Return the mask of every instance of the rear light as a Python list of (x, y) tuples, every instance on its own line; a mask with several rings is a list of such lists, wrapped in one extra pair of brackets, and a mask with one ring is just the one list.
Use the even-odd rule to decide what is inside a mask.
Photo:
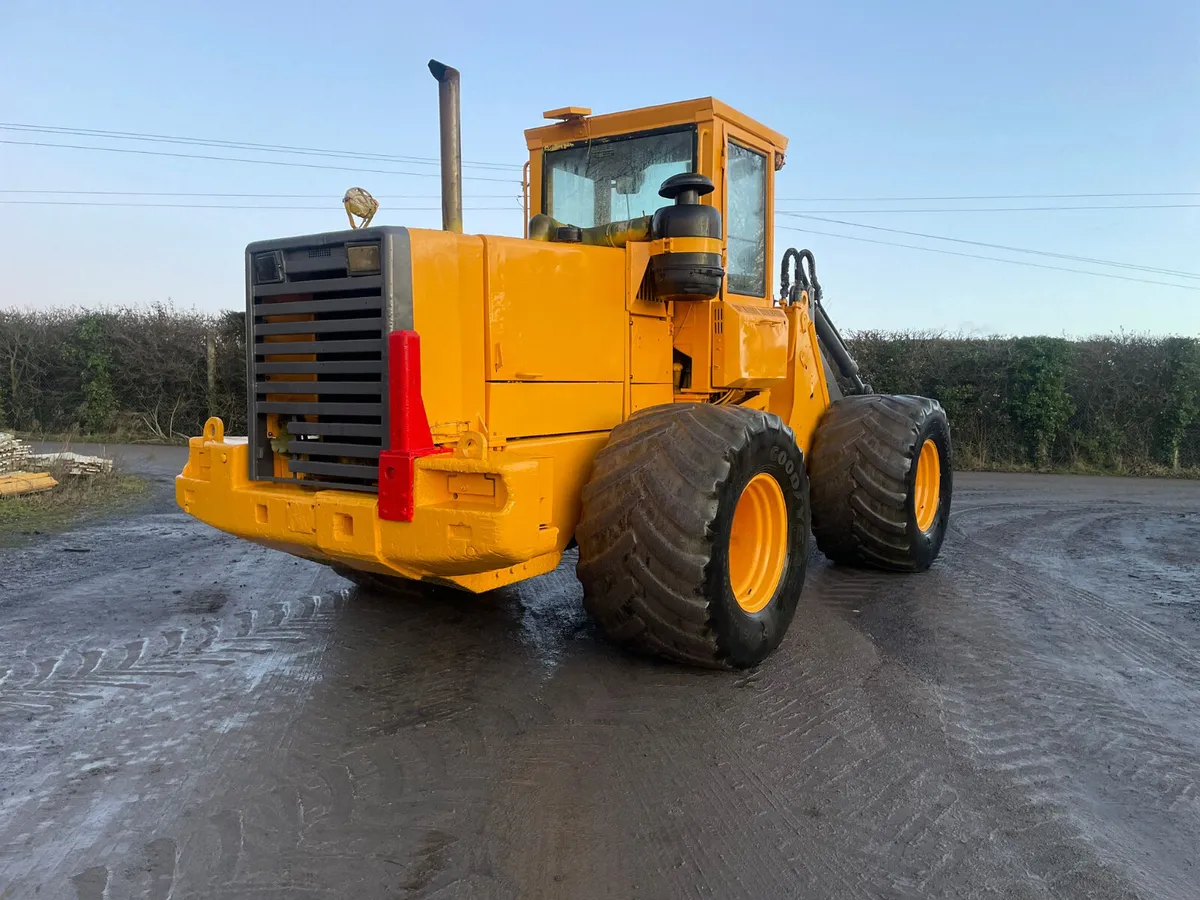
[(347, 245), (347, 270), (350, 275), (374, 274), (379, 272), (381, 267), (381, 245), (377, 242), (365, 244), (353, 244)]
[(283, 260), (281, 251), (272, 251), (257, 254), (252, 258), (253, 284), (266, 284), (282, 282), (284, 278)]
[(415, 463), (420, 457), (451, 452), (449, 448), (435, 446), (423, 402), (420, 373), (420, 340), (417, 332), (402, 330), (391, 333), (388, 339), (389, 441), (388, 448), (381, 451), (379, 461), (378, 515), (382, 520), (410, 522), (414, 519)]

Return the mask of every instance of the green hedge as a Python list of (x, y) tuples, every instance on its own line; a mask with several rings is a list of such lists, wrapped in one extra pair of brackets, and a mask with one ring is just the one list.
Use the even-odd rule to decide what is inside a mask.
[[(176, 440), (199, 432), (210, 411), (225, 418), (232, 429), (245, 429), (244, 315), (237, 313), (206, 315), (160, 305), (149, 308), (105, 310), (0, 311), (0, 425), (28, 433), (72, 433), (127, 438), (152, 438)], [(209, 343), (213, 351), (213, 381), (209, 381)]]
[[(1200, 345), (1195, 339), (1119, 336), (1073, 341), (1044, 337), (970, 339), (945, 335), (862, 332), (849, 341), (866, 378), (879, 392), (922, 394), (940, 399), (949, 414), (959, 465), (967, 468), (1052, 467), (1135, 473), (1200, 468)], [(209, 413), (222, 416), (234, 433), (245, 430), (244, 315), (236, 312), (208, 315), (163, 305), (147, 309), (24, 311), (0, 311), (0, 426), (29, 433), (71, 433), (112, 437), (178, 439), (198, 433)]]
[(967, 468), (1027, 466), (1090, 469), (1134, 474), (1200, 466), (1200, 342), (1191, 338), (1101, 337), (1078, 341), (1043, 337), (970, 339), (923, 334), (866, 333), (855, 334), (850, 347), (872, 388), (883, 392), (924, 394), (941, 400), (950, 419), (958, 463)]

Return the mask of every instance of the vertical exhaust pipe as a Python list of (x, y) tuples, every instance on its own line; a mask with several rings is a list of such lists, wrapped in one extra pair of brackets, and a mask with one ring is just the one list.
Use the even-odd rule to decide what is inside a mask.
[(462, 213), (461, 119), (460, 112), (460, 71), (435, 60), (429, 60), (428, 67), (439, 84), (440, 151), (443, 230), (459, 233), (463, 232)]

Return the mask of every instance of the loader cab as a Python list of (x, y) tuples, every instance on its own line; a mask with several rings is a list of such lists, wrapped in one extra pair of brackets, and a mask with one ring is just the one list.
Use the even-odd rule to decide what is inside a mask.
[(587, 108), (571, 107), (548, 111), (543, 115), (556, 123), (525, 131), (529, 155), (530, 214), (541, 213), (583, 228), (647, 216), (672, 202), (657, 193), (665, 179), (684, 172), (697, 172), (711, 179), (716, 189), (700, 201), (719, 209), (723, 224), (725, 295), (769, 305), (772, 296), (770, 270), (773, 253), (774, 178), (783, 163), (788, 139), (711, 97), (593, 117)]

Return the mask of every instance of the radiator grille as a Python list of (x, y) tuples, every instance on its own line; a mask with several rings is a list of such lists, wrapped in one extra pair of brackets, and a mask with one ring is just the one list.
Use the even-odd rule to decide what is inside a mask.
[(346, 267), (346, 251), (344, 246), (284, 250), (284, 282), (251, 287), (252, 344), (250, 348), (253, 426), (260, 436), (254, 478), (296, 482), (314, 486), (364, 491), (377, 491), (379, 454), (386, 436), (386, 323), (382, 274), (349, 277)]
[(637, 300), (645, 302), (657, 302), (657, 298), (654, 293), (652, 278), (649, 267), (639, 286), (636, 296)]

